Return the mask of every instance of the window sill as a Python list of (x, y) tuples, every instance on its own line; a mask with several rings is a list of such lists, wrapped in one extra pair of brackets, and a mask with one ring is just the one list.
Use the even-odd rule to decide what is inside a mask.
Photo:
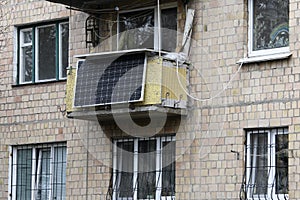
[(292, 54), (293, 53), (290, 52), (286, 53), (274, 54), (270, 55), (262, 56), (249, 57), (240, 59), (237, 63), (240, 64), (246, 64), (251, 63), (262, 62), (276, 60), (280, 60), (289, 58)]
[(39, 82), (31, 83), (27, 83), (13, 84), (12, 87), (17, 87), (28, 86), (43, 85), (49, 84), (56, 83), (66, 82), (67, 79), (62, 79), (60, 80), (55, 80), (49, 81)]

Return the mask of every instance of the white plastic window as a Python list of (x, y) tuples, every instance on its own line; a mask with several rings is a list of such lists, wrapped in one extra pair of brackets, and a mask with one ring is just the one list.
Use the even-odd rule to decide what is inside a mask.
[(277, 1), (279, 0), (249, 0), (249, 51), (249, 57), (254, 56), (263, 56), (281, 53), (289, 53), (289, 1), (287, 0)]
[(51, 145), (47, 144), (48, 145), (28, 146), (17, 146), (12, 148), (11, 171), (10, 195), (9, 196), (11, 200), (20, 200), (24, 199), (29, 200), (50, 200), (54, 199), (58, 200), (62, 200), (66, 199), (65, 191), (66, 189), (66, 148), (64, 144), (55, 144)]
[(264, 200), (269, 199), (288, 200), (288, 141), (287, 128), (280, 128), (278, 129), (272, 129), (252, 130), (247, 132), (247, 138), (246, 153), (247, 157), (246, 164), (246, 175), (245, 190), (248, 200), (253, 199), (259, 199)]

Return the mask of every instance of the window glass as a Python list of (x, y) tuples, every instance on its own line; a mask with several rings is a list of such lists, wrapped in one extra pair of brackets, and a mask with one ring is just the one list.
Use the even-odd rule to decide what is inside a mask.
[(42, 27), (38, 28), (38, 74), (39, 80), (43, 80), (54, 79), (56, 78), (56, 26), (54, 25), (50, 25), (52, 26)]
[(175, 163), (173, 162), (175, 159), (175, 142), (173, 141), (165, 141), (167, 142), (163, 142), (162, 157), (162, 168), (163, 166), (162, 173), (162, 196), (173, 196), (175, 195), (174, 190), (175, 192)]
[(69, 26), (68, 22), (57, 22), (52, 24), (41, 26), (33, 26), (29, 28), (20, 29), (19, 40), (19, 49), (18, 78), (16, 79), (18, 84), (31, 83), (64, 79), (66, 78), (67, 73), (69, 50)]
[(258, 179), (256, 178), (255, 183), (254, 194), (260, 195), (263, 194), (267, 194), (268, 184), (268, 134), (262, 133), (252, 134), (251, 141), (252, 146), (251, 149), (251, 157), (253, 169), (254, 176), (252, 177), (261, 177)]
[(37, 179), (37, 185), (38, 191), (37, 189), (36, 199), (38, 200), (49, 199), (50, 197), (50, 176), (51, 172), (50, 171), (50, 165), (51, 153), (50, 149), (41, 149), (37, 151), (38, 155), (38, 161), (36, 173)]
[(162, 29), (161, 33), (161, 41), (162, 45), (161, 46), (162, 50), (169, 51), (174, 51), (177, 45), (177, 8), (172, 8), (168, 9), (163, 9), (161, 12), (161, 25)]
[(53, 185), (54, 185), (53, 192), (53, 199), (60, 200), (65, 200), (66, 198), (66, 148), (64, 147), (55, 147), (54, 150), (54, 161), (53, 166), (54, 170)]
[(269, 129), (251, 130), (247, 132), (246, 161), (246, 178), (243, 186), (241, 191), (244, 191), (247, 196), (247, 199), (260, 199), (264, 200), (269, 199), (277, 199), (279, 200), (288, 199), (288, 155), (288, 139), (287, 128), (280, 128), (276, 129)]
[(23, 43), (27, 44), (25, 43), (31, 43), (32, 41), (32, 31), (23, 31)]
[(21, 54), (20, 62), (22, 63), (21, 65), (21, 69), (22, 75), (20, 78), (22, 82), (31, 82), (32, 80), (33, 61), (32, 53), (32, 33), (31, 29), (29, 30), (24, 30), (20, 31), (21, 35), (21, 42), (20, 47), (21, 45), (21, 50), (20, 54)]
[(11, 187), (12, 199), (21, 200), (28, 199), (43, 200), (47, 199), (66, 200), (66, 147), (62, 144), (56, 144), (52, 145), (46, 144), (47, 145), (27, 146), (21, 146), (13, 148), (13, 156), (12, 171), (12, 183)]
[(149, 48), (153, 49), (154, 47), (154, 11), (152, 8), (151, 10), (137, 11), (135, 12), (123, 13), (119, 15), (119, 21), (120, 19), (119, 28), (120, 35), (119, 42), (119, 50), (134, 49), (145, 48)]
[(16, 173), (17, 179), (16, 183), (17, 187), (16, 194), (16, 199), (19, 200), (27, 199), (31, 199), (31, 184), (32, 164), (32, 153), (31, 149), (21, 149), (17, 151), (17, 161), (18, 165), (16, 165)]
[(117, 169), (118, 175), (117, 180), (119, 187), (119, 197), (122, 198), (126, 198), (133, 197), (133, 154), (134, 150), (133, 141), (129, 142), (118, 143), (118, 150), (117, 157), (118, 155), (117, 162)]
[(119, 31), (118, 42), (118, 50), (137, 49), (145, 48), (158, 50), (159, 46), (159, 31), (161, 32), (160, 36), (161, 36), (160, 44), (161, 50), (168, 51), (175, 51), (177, 44), (177, 7), (172, 7), (174, 8), (161, 9), (160, 14), (160, 28), (157, 17), (159, 12), (155, 8), (138, 11), (122, 13), (119, 14), (118, 33)]
[(25, 46), (27, 47), (22, 47), (22, 55), (21, 57), (23, 65), (23, 75), (22, 80), (25, 82), (30, 82), (32, 81), (33, 63), (32, 50), (32, 46)]
[(289, 5), (288, 0), (253, 0), (253, 43), (253, 51), (260, 50), (276, 48), (287, 47), (289, 44), (289, 29), (288, 25), (289, 13)]
[(276, 152), (275, 150), (276, 156), (276, 194), (288, 194), (288, 147), (288, 135), (286, 134), (279, 134), (281, 135), (276, 135)]
[(155, 199), (156, 187), (156, 174), (155, 170), (156, 164), (156, 140), (150, 140), (146, 141), (139, 141), (139, 146), (138, 169), (139, 173), (138, 174), (138, 198), (141, 199)]
[(67, 70), (68, 64), (69, 49), (68, 44), (69, 46), (69, 25), (68, 23), (64, 23), (60, 25), (61, 43), (61, 49), (60, 47), (61, 55), (61, 66), (60, 64), (61, 72), (61, 76), (62, 78), (66, 77)]
[(175, 199), (175, 142), (172, 137), (160, 137), (156, 138), (154, 137), (149, 139), (133, 139), (129, 141), (118, 140), (116, 143), (118, 148), (114, 147), (114, 161), (113, 182), (111, 190), (112, 199), (116, 200), (119, 199), (129, 199), (133, 200), (144, 199)]

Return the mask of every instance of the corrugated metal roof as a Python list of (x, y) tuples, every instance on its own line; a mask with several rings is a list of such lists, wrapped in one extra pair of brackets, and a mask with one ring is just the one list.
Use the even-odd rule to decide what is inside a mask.
[[(62, 4), (73, 8), (88, 12), (92, 9), (105, 9), (109, 8), (114, 9), (117, 5), (119, 8), (131, 6), (132, 7), (140, 7), (152, 5), (156, 5), (157, 4), (157, 0), (136, 0), (132, 1), (124, 0), (84, 0), (86, 1), (78, 0), (45, 0), (50, 2)], [(161, 3), (174, 2), (178, 1), (176, 0), (160, 0)]]
[(84, 0), (86, 1), (78, 0), (46, 0), (52, 2), (66, 5), (72, 7), (80, 9), (89, 8), (101, 7), (107, 7), (110, 5), (118, 4), (118, 3), (122, 2), (126, 2), (126, 0)]

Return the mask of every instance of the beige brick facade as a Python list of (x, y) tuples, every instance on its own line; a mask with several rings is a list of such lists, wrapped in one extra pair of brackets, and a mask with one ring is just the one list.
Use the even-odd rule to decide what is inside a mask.
[[(238, 64), (239, 60), (247, 56), (248, 50), (248, 1), (226, 0), (192, 0), (186, 5), (190, 8), (195, 9), (189, 71), (189, 83), (190, 97), (188, 103), (188, 116), (168, 118), (167, 123), (158, 132), (162, 135), (176, 134), (176, 199), (182, 200), (219, 199), (239, 199), (245, 171), (245, 151), (246, 129), (288, 127), (289, 183), (289, 199), (300, 199), (300, 134), (300, 68), (299, 64), (300, 48), (300, 19), (300, 0), (289, 0), (289, 44), (291, 56), (285, 59), (245, 64)], [(94, 48), (86, 48), (84, 23), (89, 14), (68, 9), (63, 5), (37, 0), (10, 0), (4, 5), (0, 4), (2, 13), (6, 13), (0, 21), (0, 173), (0, 200), (9, 199), (10, 192), (9, 185), (10, 147), (15, 145), (66, 142), (67, 146), (66, 195), (67, 200), (96, 199), (106, 199), (109, 193), (113, 161), (112, 139), (126, 136), (114, 122), (103, 122), (74, 119), (68, 118), (65, 111), (66, 81), (21, 85), (16, 84), (17, 48), (17, 27), (60, 19), (69, 19), (70, 28), (69, 47), (69, 66), (75, 66), (77, 61), (75, 55), (99, 52), (104, 49), (109, 49), (108, 44)], [(185, 16), (182, 1), (178, 0), (178, 26), (181, 33), (184, 28)]]

